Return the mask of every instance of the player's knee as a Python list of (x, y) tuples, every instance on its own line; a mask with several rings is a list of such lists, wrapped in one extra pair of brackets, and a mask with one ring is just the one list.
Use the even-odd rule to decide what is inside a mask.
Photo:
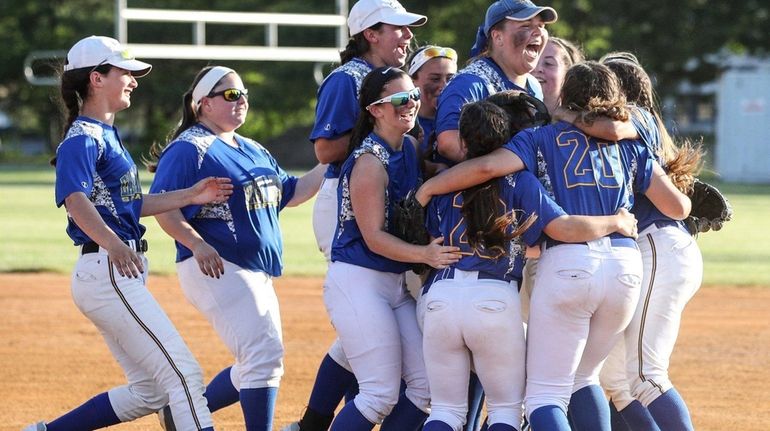
[(355, 404), (359, 411), (370, 421), (377, 424), (382, 422), (385, 417), (389, 415), (398, 401), (399, 395), (398, 386), (395, 390), (385, 389), (380, 390), (375, 392), (362, 390), (354, 399)]
[(451, 427), (452, 431), (459, 431), (463, 429), (463, 426), (466, 420), (467, 410), (462, 408), (445, 406), (433, 406), (428, 421), (433, 421), (435, 420), (440, 421)]
[(647, 406), (664, 393), (673, 387), (673, 385), (669, 379), (667, 374), (663, 374), (653, 377), (647, 377), (643, 380), (639, 378), (635, 379), (631, 387), (631, 392), (634, 398), (638, 400), (642, 405)]
[(169, 403), (169, 396), (167, 392), (161, 389), (158, 385), (153, 382), (142, 382), (129, 385), (129, 392), (139, 401), (138, 403), (142, 405), (149, 411), (157, 411), (161, 409)]

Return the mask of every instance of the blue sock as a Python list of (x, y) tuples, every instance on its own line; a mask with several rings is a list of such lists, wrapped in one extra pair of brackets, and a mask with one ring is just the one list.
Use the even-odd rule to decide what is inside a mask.
[(496, 423), (489, 427), (489, 431), (517, 431), (516, 428), (511, 425), (507, 424), (500, 423)]
[(51, 422), (46, 425), (48, 431), (80, 429), (86, 429), (93, 430), (121, 423), (110, 403), (108, 393), (105, 392), (95, 396), (80, 406)]
[(354, 378), (352, 383), (349, 387), (345, 394), (344, 399), (345, 399), (345, 403), (352, 401), (359, 392), (359, 388), (357, 380)]
[(684, 401), (678, 392), (673, 388), (671, 388), (648, 405), (647, 409), (661, 429), (667, 431), (690, 431), (694, 430), (689, 411)]
[[(634, 431), (661, 431), (656, 422), (648, 410), (639, 401), (635, 400), (619, 412), (618, 413), (627, 427), (625, 430)], [(613, 423), (612, 431), (616, 431)], [(621, 428), (619, 429), (622, 431), (625, 429)]]
[(432, 420), (425, 423), (424, 427), (423, 427), (422, 431), (453, 431), (452, 427), (445, 423), (439, 420)]
[(553, 405), (548, 405), (536, 409), (530, 414), (529, 419), (530, 425), (533, 430), (540, 431), (570, 431), (570, 427), (565, 412)]
[(380, 428), (383, 431), (416, 431), (420, 430), (423, 424), (429, 415), (416, 407), (406, 396), (405, 392), (402, 392), (397, 403), (391, 412), (384, 420)]
[(264, 387), (266, 388), (246, 389), (241, 389), (240, 394), (240, 402), (244, 415), (246, 430), (251, 431), (268, 431), (272, 430), (272, 426), (275, 404), (278, 391), (278, 387)]
[(468, 413), (466, 419), (465, 431), (475, 431), (479, 429), (481, 417), (482, 408), (484, 401), (484, 393), (483, 388), (479, 379), (475, 373), (471, 372), (469, 379), (468, 396)]
[(610, 413), (611, 431), (632, 431), (626, 423), (622, 416), (620, 415), (612, 401), (608, 401), (608, 405)]
[(355, 381), (355, 376), (340, 365), (327, 354), (322, 361), (319, 367), (307, 407), (319, 414), (329, 416), (333, 416), (336, 409), (346, 392)]
[(569, 422), (573, 431), (610, 431), (610, 416), (609, 407), (603, 391), (599, 385), (589, 385), (573, 393), (571, 397), (568, 410)]
[(239, 401), (239, 391), (233, 385), (230, 377), (231, 367), (227, 367), (215, 376), (206, 387), (204, 396), (207, 400), (209, 409), (212, 413), (223, 408), (233, 404)]
[(375, 425), (367, 420), (356, 407), (354, 403), (351, 402), (346, 404), (335, 418), (331, 426), (330, 431), (371, 431)]

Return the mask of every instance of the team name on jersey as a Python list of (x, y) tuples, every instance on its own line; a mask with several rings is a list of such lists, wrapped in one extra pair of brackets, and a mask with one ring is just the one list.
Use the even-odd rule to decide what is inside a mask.
[(254, 179), (243, 187), (248, 210), (257, 210), (269, 207), (278, 207), (280, 203), (282, 195), (282, 184), (279, 178), (275, 175), (265, 175)]

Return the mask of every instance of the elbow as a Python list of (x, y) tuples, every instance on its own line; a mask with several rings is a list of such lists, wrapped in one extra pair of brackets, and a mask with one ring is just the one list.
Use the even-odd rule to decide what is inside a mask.
[(685, 197), (680, 203), (676, 209), (675, 214), (669, 215), (672, 219), (679, 220), (683, 220), (689, 216), (691, 209), (691, 203), (689, 199)]

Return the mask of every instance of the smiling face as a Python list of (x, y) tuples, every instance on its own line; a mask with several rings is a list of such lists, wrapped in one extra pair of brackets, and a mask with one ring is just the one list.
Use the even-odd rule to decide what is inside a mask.
[[(242, 125), (245, 121), (248, 111), (249, 106), (247, 97), (243, 95), (236, 101), (228, 101), (221, 95), (209, 97), (205, 96), (201, 101), (199, 112), (201, 119), (206, 120), (206, 124), (210, 124), (215, 126), (222, 132), (232, 132)], [(243, 90), (244, 85), (240, 77), (234, 73), (227, 73), (215, 86), (210, 93), (216, 93), (231, 88)]]
[(135, 77), (127, 70), (116, 67), (112, 67), (107, 74), (101, 75), (101, 82), (102, 86), (100, 90), (105, 95), (108, 102), (108, 112), (117, 112), (130, 107), (131, 102), (130, 98), (133, 91), (138, 85)]
[(435, 117), (438, 99), (440, 94), (457, 71), (457, 64), (449, 58), (441, 57), (437, 57), (429, 60), (415, 73), (414, 84), (421, 88), (421, 103), (420, 114), (422, 117), (431, 118)]
[(551, 113), (559, 104), (559, 99), (564, 77), (570, 65), (568, 63), (566, 53), (562, 47), (550, 40), (545, 48), (535, 69), (532, 74), (541, 84), (543, 90), (544, 102)]
[[(380, 135), (405, 134), (415, 126), (416, 118), (420, 105), (420, 101), (416, 101), (411, 99), (404, 105), (396, 107), (390, 102), (381, 103), (370, 107), (369, 111), (375, 119), (375, 130), (378, 130)], [(414, 89), (415, 85), (409, 77), (405, 75), (403, 77), (392, 80), (386, 84), (380, 94), (380, 97), (384, 97), (401, 92), (407, 92)]]
[(529, 20), (523, 21), (517, 21), (506, 19), (502, 21), (490, 30), (490, 48), (491, 56), (509, 73), (511, 72), (518, 76), (522, 76), (534, 70), (541, 54), (547, 43), (548, 35), (543, 19), (538, 15)]
[(407, 26), (398, 26), (387, 24), (383, 24), (376, 30), (370, 29), (364, 30), (364, 35), (371, 45), (370, 58), (371, 62), (377, 67), (385, 66), (400, 67), (404, 66), (408, 52), (408, 47), (413, 36), (411, 29)]

